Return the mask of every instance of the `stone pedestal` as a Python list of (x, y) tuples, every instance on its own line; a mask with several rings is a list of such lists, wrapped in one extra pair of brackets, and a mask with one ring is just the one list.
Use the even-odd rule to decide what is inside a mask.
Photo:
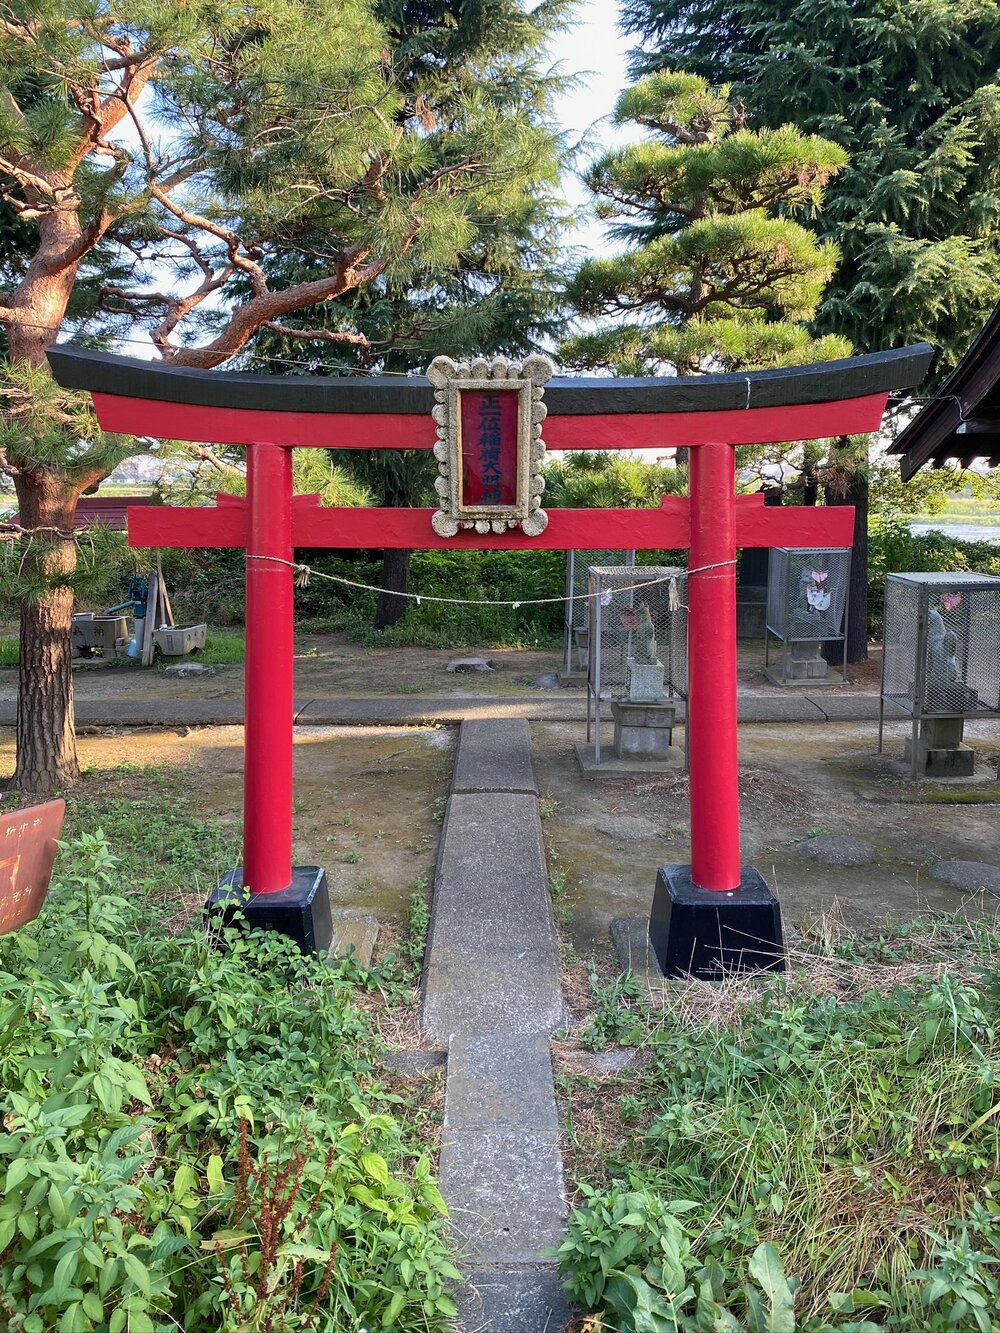
[(674, 702), (619, 702), (610, 704), (614, 725), (614, 754), (620, 759), (637, 759), (649, 761), (663, 760), (669, 757), (676, 712)]
[(783, 655), (780, 665), (767, 667), (765, 673), (772, 682), (777, 684), (824, 683), (828, 675), (828, 665), (822, 654), (822, 643), (814, 640), (799, 640), (793, 639), (789, 641), (787, 653)]
[(589, 627), (583, 627), (573, 629), (573, 635), (576, 661), (575, 666), (576, 670), (584, 673), (588, 670), (589, 654)]
[(763, 639), (766, 631), (767, 586), (747, 586), (737, 584), (736, 617), (737, 639), (748, 639), (758, 642)]
[[(916, 773), (918, 777), (948, 778), (971, 777), (974, 773), (975, 751), (963, 742), (964, 716), (957, 715), (922, 719), (920, 723), (916, 746)], [(913, 742), (910, 736), (905, 743), (904, 755), (907, 763), (913, 765)]]

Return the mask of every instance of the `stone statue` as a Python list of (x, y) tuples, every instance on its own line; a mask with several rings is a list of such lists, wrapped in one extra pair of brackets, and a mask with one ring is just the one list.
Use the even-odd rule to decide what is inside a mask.
[(957, 638), (954, 632), (947, 627), (940, 612), (935, 608), (930, 608), (928, 617), (926, 669), (928, 683), (939, 685), (956, 683), (959, 678), (956, 656), (957, 646)]
[(636, 664), (647, 665), (658, 665), (658, 647), (655, 635), (655, 628), (648, 605), (640, 601), (635, 608), (623, 608), (620, 614), (622, 627), (629, 632), (630, 651), (628, 655)]
[(824, 620), (832, 601), (832, 594), (829, 582), (829, 572), (806, 567), (802, 571), (799, 582), (799, 593), (793, 612), (795, 619), (804, 625), (815, 625), (816, 622)]

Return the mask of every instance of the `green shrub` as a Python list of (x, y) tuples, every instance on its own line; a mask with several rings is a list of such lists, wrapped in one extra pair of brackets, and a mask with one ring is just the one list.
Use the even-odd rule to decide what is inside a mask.
[[(996, 1020), (1000, 975), (992, 961), (997, 940), (987, 929), (977, 986), (946, 971), (877, 990), (868, 958), (830, 963), (838, 978), (826, 994), (790, 980), (735, 991), (716, 1006), (724, 1021), (650, 1012), (645, 1017), (646, 1066), (629, 1080), (632, 1128), (597, 1155), (612, 1172), (612, 1184), (578, 1185), (584, 1201), (573, 1213), (559, 1260), (571, 1295), (619, 1333), (673, 1333), (677, 1330), (868, 1330), (994, 1333), (1000, 1326), (1000, 1206), (996, 1184), (1000, 1155), (996, 1089), (1000, 1080), (1000, 1047)], [(954, 953), (964, 967), (977, 947), (976, 927), (955, 927)], [(893, 948), (891, 965), (921, 955), (916, 932), (911, 940)]]
[(920, 534), (912, 534), (906, 522), (896, 517), (890, 517), (871, 528), (869, 534), (869, 579), (868, 598), (869, 634), (875, 637), (881, 636), (883, 624), (885, 574), (892, 572), (950, 572), (973, 571), (993, 575), (1000, 574), (1000, 544), (988, 541), (970, 541), (957, 539), (935, 530)]
[(444, 1284), (454, 1276), (439, 1226), (443, 1207), (425, 1158), (409, 1144), (372, 1077), (373, 1035), (355, 1002), (351, 964), (338, 969), (300, 954), (284, 937), (228, 929), (169, 937), (143, 928), (140, 900), (118, 896), (119, 869), (100, 832), (82, 835), (64, 851), (48, 904), (39, 920), (0, 941), (0, 1110), (8, 1133), (0, 1142), (5, 1174), (0, 1213), (0, 1312), (12, 1333), (122, 1333), (203, 1333), (320, 1328), (442, 1330), (455, 1310)]

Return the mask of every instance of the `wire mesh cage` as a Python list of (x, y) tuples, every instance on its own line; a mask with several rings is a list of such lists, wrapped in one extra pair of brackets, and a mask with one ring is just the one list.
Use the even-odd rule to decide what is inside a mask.
[(888, 574), (885, 586), (884, 639), (881, 690), (882, 711), (887, 703), (914, 719), (1000, 715), (1000, 577), (954, 572)]
[(568, 673), (587, 671), (590, 610), (589, 589), (589, 570), (591, 566), (635, 566), (635, 550), (573, 550), (567, 550), (565, 618), (564, 623), (564, 670)]
[[(813, 685), (827, 676), (827, 663), (819, 650), (822, 643), (841, 642), (844, 647), (843, 677), (846, 681), (847, 618), (846, 613), (850, 574), (850, 550), (838, 548), (779, 548), (770, 551), (765, 637), (765, 671), (777, 683), (785, 684), (808, 681)], [(782, 646), (778, 668), (770, 668), (771, 638), (779, 640)]]
[(666, 697), (687, 695), (687, 572), (683, 567), (618, 565), (590, 567), (588, 583), (590, 611), (587, 680), (587, 741), (591, 739), (592, 717), (595, 722), (595, 760), (600, 763), (601, 702), (605, 700), (657, 702)]

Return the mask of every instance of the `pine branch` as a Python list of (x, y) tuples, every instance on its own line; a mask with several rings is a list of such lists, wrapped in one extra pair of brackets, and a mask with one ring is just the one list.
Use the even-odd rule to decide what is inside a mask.
[(325, 329), (301, 329), (291, 328), (275, 320), (267, 320), (259, 327), (268, 329), (286, 337), (314, 341), (320, 341), (350, 344), (367, 347), (371, 346), (370, 340), (362, 333)]

